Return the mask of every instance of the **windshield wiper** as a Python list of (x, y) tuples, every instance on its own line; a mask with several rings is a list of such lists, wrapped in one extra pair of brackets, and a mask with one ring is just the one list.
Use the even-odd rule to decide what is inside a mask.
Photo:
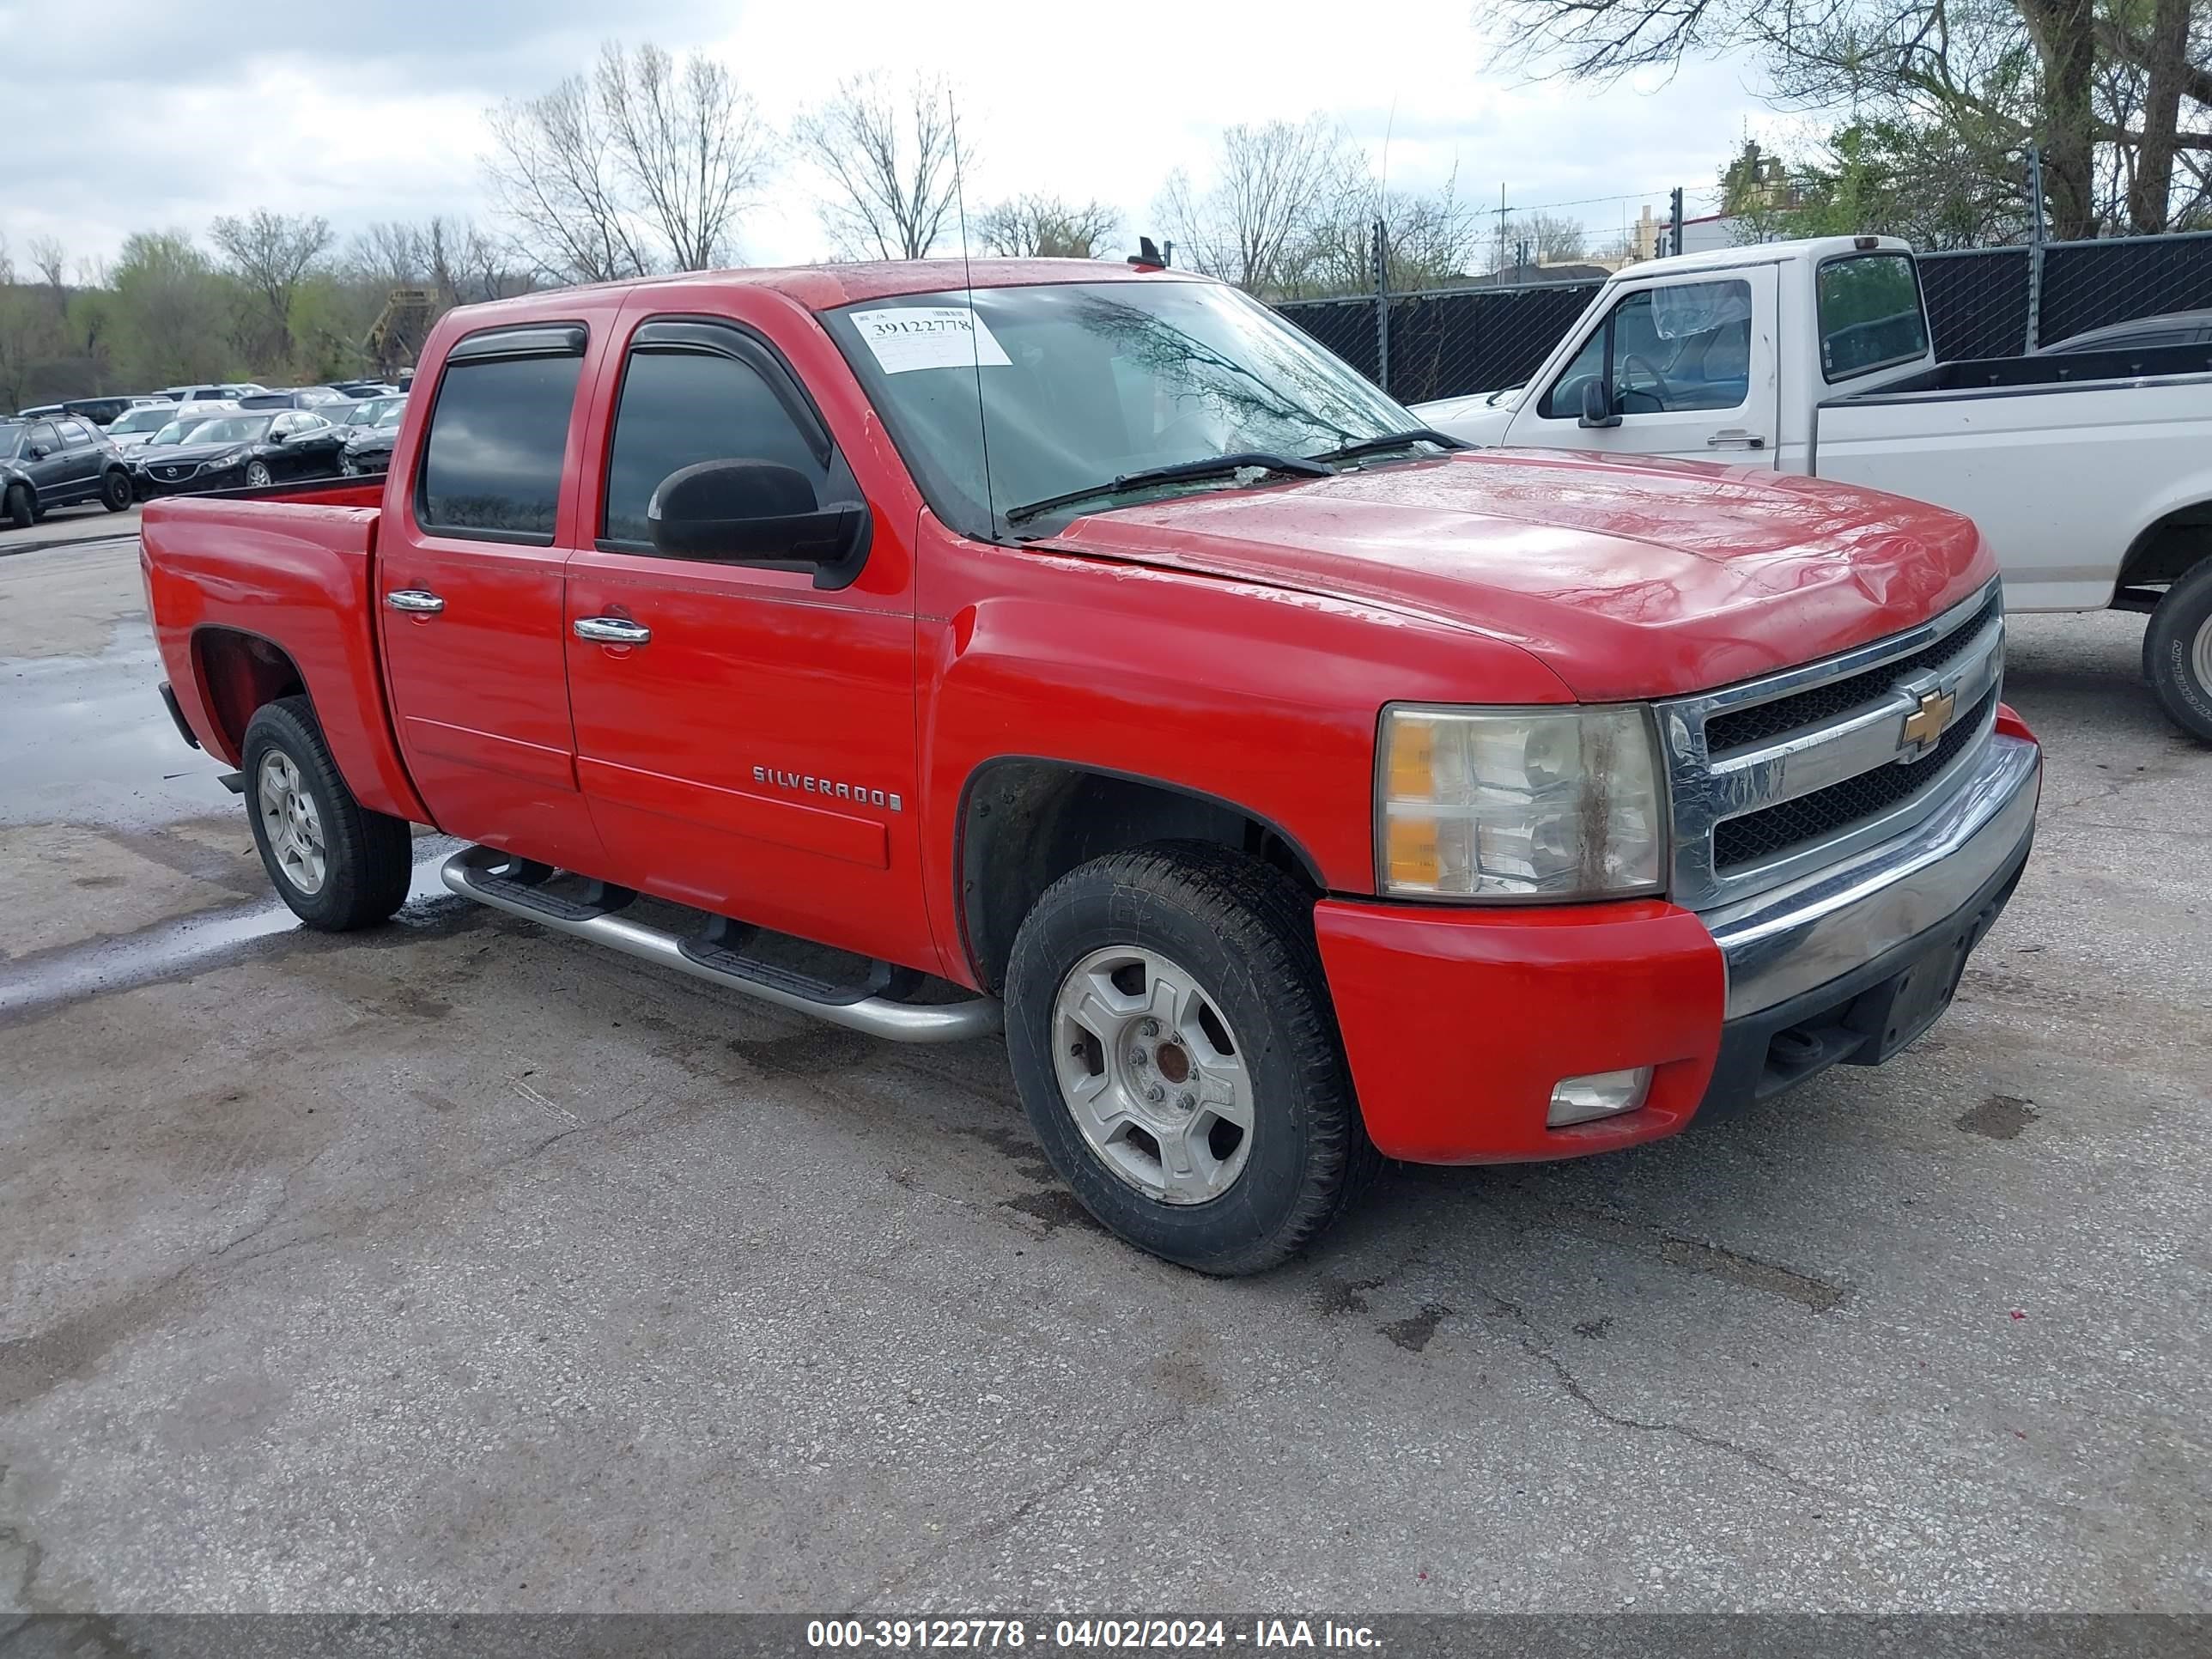
[(1425, 442), (1452, 451), (1471, 447), (1466, 441), (1430, 428), (1417, 428), (1363, 440), (1327, 451), (1306, 459), (1322, 462), (1340, 461), (1409, 447), (1416, 443)]
[(1229, 476), (1247, 470), (1318, 477), (1334, 477), (1334, 470), (1317, 459), (1255, 452), (1242, 452), (1139, 470), (1095, 484), (1008, 508), (1002, 515), (1009, 525), (1024, 521), (1055, 508), (1148, 486)]

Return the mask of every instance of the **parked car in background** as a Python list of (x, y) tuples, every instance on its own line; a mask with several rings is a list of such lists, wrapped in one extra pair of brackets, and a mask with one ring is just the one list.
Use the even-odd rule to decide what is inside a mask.
[(408, 400), (404, 396), (371, 400), (376, 413), (367, 422), (349, 425), (337, 459), (338, 471), (348, 477), (380, 474), (387, 470)]
[(402, 388), (388, 382), (374, 380), (347, 380), (331, 383), (331, 388), (355, 399), (366, 399), (401, 393)]
[(161, 396), (180, 403), (210, 402), (234, 403), (246, 396), (264, 392), (269, 389), (258, 384), (248, 382), (175, 386), (164, 388)]
[(238, 399), (240, 408), (247, 410), (295, 409), (328, 410), (353, 401), (347, 394), (329, 386), (318, 386), (275, 390), (249, 394)]
[(2037, 355), (2045, 356), (2212, 343), (2212, 310), (2194, 310), (2155, 315), (2106, 325), (2039, 346)]
[(162, 429), (131, 461), (131, 483), (138, 498), (236, 488), (262, 488), (279, 481), (326, 475), (334, 471), (332, 447), (323, 440), (331, 423), (309, 410), (240, 411), (208, 417), (186, 416)]
[(82, 398), (27, 408), (19, 411), (16, 419), (52, 419), (69, 416), (82, 418), (103, 429), (132, 406), (157, 404), (162, 400), (146, 396), (120, 395)]
[(2008, 612), (2120, 609), (2148, 613), (2142, 671), (2160, 708), (2182, 730), (2212, 743), (2212, 343), (2142, 344), (1979, 360), (1936, 361), (1912, 250), (1898, 239), (1856, 236), (1742, 246), (1632, 264), (1607, 281), (1521, 394), (1434, 402), (1415, 410), (1445, 434), (1481, 445), (1729, 462), (1741, 471), (1815, 475), (1934, 503), (1971, 516), (1996, 551)]
[[(148, 444), (162, 428), (179, 420), (187, 406), (167, 400), (144, 404), (125, 412), (106, 428), (106, 435), (118, 450), (127, 454)], [(216, 414), (236, 409), (234, 403), (210, 402), (189, 406), (194, 414)]]
[(95, 428), (80, 417), (64, 416), (54, 420), (0, 420), (0, 520), (16, 529), (27, 528), (55, 508), (97, 501), (113, 512), (129, 507), (132, 498), (131, 481), (122, 457)]

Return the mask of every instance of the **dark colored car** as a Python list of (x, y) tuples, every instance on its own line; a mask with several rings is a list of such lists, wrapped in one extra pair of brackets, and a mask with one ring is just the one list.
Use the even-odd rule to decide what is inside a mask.
[(2039, 355), (2154, 349), (2212, 342), (2212, 310), (2200, 309), (2154, 315), (2099, 327), (2039, 348)]
[(131, 506), (132, 493), (129, 474), (119, 454), (93, 425), (81, 418), (67, 416), (57, 419), (0, 420), (0, 519), (16, 529), (27, 528), (53, 508), (95, 501), (116, 512)]
[(371, 399), (400, 393), (401, 388), (386, 381), (367, 380), (350, 380), (330, 383), (331, 389), (355, 399)]
[(338, 471), (348, 477), (380, 474), (387, 471), (407, 402), (404, 397), (375, 400), (379, 410), (368, 423), (349, 427), (337, 460)]
[(154, 400), (144, 394), (79, 398), (22, 410), (18, 419), (52, 419), (70, 416), (78, 416), (103, 429), (131, 408)]
[(202, 417), (185, 416), (167, 427), (131, 459), (132, 481), (138, 498), (239, 488), (260, 488), (286, 479), (326, 475), (334, 470), (333, 427), (325, 417), (307, 410), (239, 411)]

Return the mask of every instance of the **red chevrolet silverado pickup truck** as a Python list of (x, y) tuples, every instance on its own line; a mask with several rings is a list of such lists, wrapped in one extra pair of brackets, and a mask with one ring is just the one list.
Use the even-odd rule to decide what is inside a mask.
[(172, 708), (187, 737), (239, 769), (252, 830), (276, 889), (308, 925), (338, 931), (385, 920), (408, 890), (412, 822), (470, 842), (441, 872), (452, 890), (753, 996), (897, 1041), (1005, 1037), (1019, 1097), (1052, 1164), (1103, 1223), (1146, 1250), (1215, 1273), (1263, 1269), (1320, 1231), (1382, 1157), (1444, 1164), (1547, 1159), (1627, 1147), (1777, 1093), (1834, 1064), (1883, 1061), (1936, 1019), (2027, 859), (2041, 771), (2035, 739), (1999, 698), (2005, 624), (1992, 556), (1965, 518), (1847, 485), (1716, 466), (1460, 449), (1241, 293), (1182, 273), (1054, 260), (720, 272), (536, 295), (449, 313), (428, 339), (386, 479), (157, 501), (145, 510), (143, 557)]

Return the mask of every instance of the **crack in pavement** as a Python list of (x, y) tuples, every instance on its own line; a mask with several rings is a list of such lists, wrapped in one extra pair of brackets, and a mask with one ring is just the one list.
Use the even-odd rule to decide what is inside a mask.
[(1523, 1307), (1483, 1286), (1474, 1287), (1492, 1305), (1492, 1312), (1509, 1317), (1518, 1328), (1516, 1346), (1548, 1369), (1570, 1397), (1596, 1419), (1613, 1427), (1674, 1437), (1700, 1447), (1729, 1455), (1803, 1495), (1844, 1504), (1852, 1501), (1847, 1494), (1814, 1483), (1789, 1469), (1771, 1454), (1678, 1422), (1647, 1420), (1616, 1413), (1597, 1402), (1570, 1368), (1537, 1334), (1534, 1322)]
[(1139, 1440), (1152, 1438), (1186, 1422), (1190, 1408), (1178, 1406), (1160, 1417), (1141, 1419), (1127, 1425), (1097, 1452), (1069, 1466), (1061, 1475), (1030, 1494), (1011, 1510), (957, 1537), (946, 1538), (842, 1608), (840, 1616), (851, 1616), (899, 1590), (957, 1549), (987, 1543), (1006, 1534), (1048, 1501), (1058, 1497)]

